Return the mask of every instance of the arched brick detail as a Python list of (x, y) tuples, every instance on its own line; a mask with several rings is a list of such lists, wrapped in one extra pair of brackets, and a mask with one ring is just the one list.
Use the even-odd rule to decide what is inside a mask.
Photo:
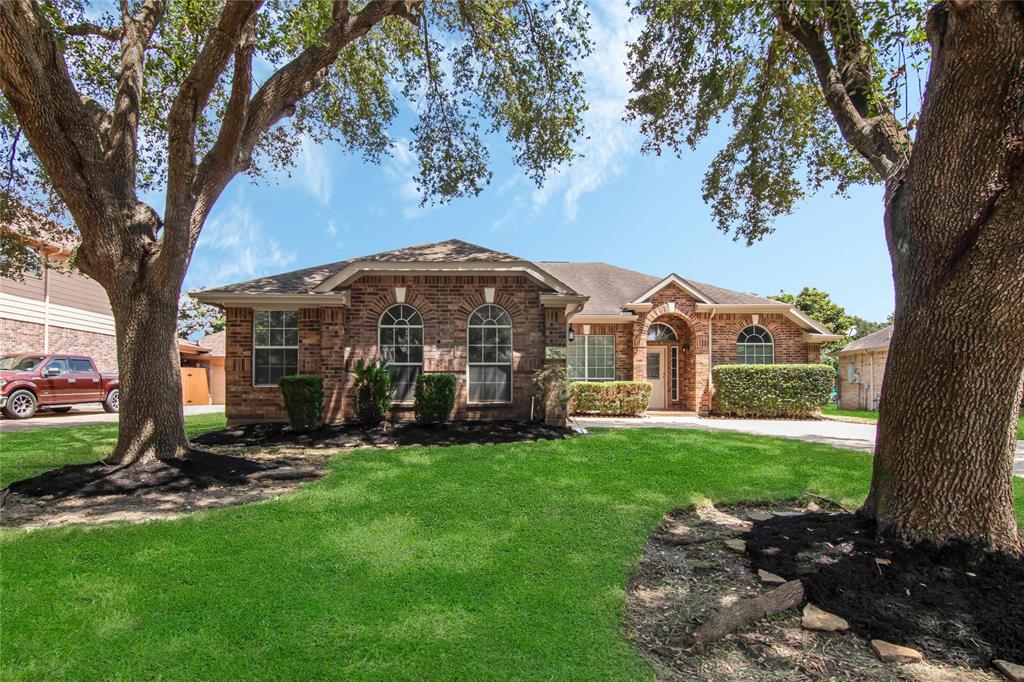
[[(394, 288), (391, 287), (380, 292), (366, 302), (363, 311), (363, 324), (375, 326), (379, 324), (381, 315), (390, 307), (398, 303), (394, 295)], [(408, 292), (403, 303), (411, 306), (417, 310), (423, 319), (424, 327), (433, 326), (436, 322), (435, 308), (428, 299), (416, 292)]]
[(674, 308), (667, 303), (659, 306), (648, 312), (638, 330), (638, 338), (634, 338), (634, 347), (641, 345), (646, 346), (646, 337), (649, 327), (661, 317), (666, 316), (682, 320), (687, 327), (692, 337), (692, 343), (696, 352), (707, 352), (707, 337), (706, 328), (702, 320), (690, 316), (681, 311), (678, 307)]

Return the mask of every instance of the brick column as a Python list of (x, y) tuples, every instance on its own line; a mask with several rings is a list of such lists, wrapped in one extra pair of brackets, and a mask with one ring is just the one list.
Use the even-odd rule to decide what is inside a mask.
[(319, 313), (319, 373), (324, 377), (324, 419), (328, 422), (343, 421), (346, 404), (345, 395), (349, 384), (348, 349), (346, 348), (345, 325), (347, 309), (341, 308), (320, 308)]

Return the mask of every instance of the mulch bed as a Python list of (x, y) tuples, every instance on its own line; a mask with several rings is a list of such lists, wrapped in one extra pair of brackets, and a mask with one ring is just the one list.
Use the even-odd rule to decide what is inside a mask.
[[(670, 512), (648, 541), (637, 573), (629, 582), (625, 618), (626, 631), (653, 666), (658, 680), (835, 680), (994, 681), (1002, 679), (988, 667), (991, 659), (978, 663), (987, 669), (952, 666), (900, 633), (910, 611), (900, 612), (893, 622), (898, 631), (868, 632), (855, 625), (856, 617), (812, 595), (808, 600), (851, 621), (851, 629), (844, 632), (818, 632), (802, 628), (799, 607), (750, 622), (697, 655), (689, 648), (692, 633), (737, 602), (757, 598), (776, 588), (761, 583), (751, 562), (751, 549), (779, 548), (777, 553), (769, 550), (780, 563), (760, 566), (785, 578), (801, 577), (783, 569), (782, 559), (791, 548), (814, 562), (818, 552), (783, 543), (780, 536), (772, 534), (772, 544), (762, 543), (759, 538), (773, 527), (796, 530), (809, 518), (845, 517), (849, 515), (808, 512), (808, 508), (841, 511), (818, 498), (809, 498), (802, 503), (756, 507), (743, 505), (716, 508), (710, 505)], [(867, 642), (872, 637), (918, 648), (926, 653), (925, 661), (909, 664), (883, 663), (874, 656)], [(748, 553), (738, 553), (725, 547), (725, 540), (746, 539)], [(747, 514), (764, 511), (792, 515), (752, 522)], [(863, 609), (871, 598), (883, 603), (889, 597), (877, 594), (858, 600)], [(817, 533), (817, 543), (842, 544)], [(997, 601), (1005, 595), (987, 596), (986, 601)], [(891, 568), (897, 566), (897, 557), (893, 555)]]
[(284, 423), (257, 423), (205, 433), (195, 439), (194, 443), (201, 446), (292, 446), (316, 448), (394, 447), (412, 445), (453, 446), (460, 445), (522, 442), (565, 438), (573, 433), (571, 429), (554, 427), (536, 422), (514, 421), (453, 422), (440, 426), (404, 422), (367, 428), (354, 424), (327, 424), (313, 432), (297, 433)]
[(800, 578), (811, 602), (848, 620), (853, 630), (865, 637), (885, 640), (918, 649), (927, 657), (965, 666), (987, 666), (994, 658), (1024, 663), (1024, 562), (1001, 555), (985, 556), (968, 547), (947, 547), (939, 551), (918, 548), (907, 549), (878, 540), (874, 522), (849, 513), (836, 514), (814, 513), (796, 517), (777, 517), (755, 524), (745, 540), (754, 565), (788, 579)]

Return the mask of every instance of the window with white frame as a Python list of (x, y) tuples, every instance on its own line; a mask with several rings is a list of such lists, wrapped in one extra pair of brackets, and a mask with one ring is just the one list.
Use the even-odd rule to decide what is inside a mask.
[(578, 335), (567, 347), (567, 374), (569, 379), (585, 381), (609, 381), (615, 379), (615, 347), (613, 335)]
[(648, 328), (647, 337), (647, 341), (659, 342), (664, 341), (677, 341), (677, 336), (675, 330), (667, 324), (663, 323), (653, 323)]
[(758, 325), (750, 325), (742, 330), (737, 337), (737, 364), (774, 364), (774, 345), (772, 336), (768, 330)]
[(298, 370), (298, 311), (255, 311), (254, 316), (253, 349), (253, 386), (276, 386), (282, 376), (296, 374)]
[(505, 310), (495, 304), (486, 304), (476, 309), (469, 317), (467, 330), (468, 362), (468, 393), (470, 402), (511, 402), (512, 395), (512, 320)]
[(423, 326), (422, 317), (416, 309), (407, 304), (396, 304), (384, 311), (379, 322), (379, 347), (381, 356), (388, 364), (392, 379), (393, 401), (406, 402), (413, 400), (417, 378), (422, 373), (423, 361)]

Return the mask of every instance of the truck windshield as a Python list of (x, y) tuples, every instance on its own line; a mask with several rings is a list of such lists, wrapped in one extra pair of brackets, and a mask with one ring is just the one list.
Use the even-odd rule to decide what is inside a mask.
[(45, 356), (32, 355), (32, 356), (19, 355), (0, 357), (0, 370), (32, 371), (41, 363)]

